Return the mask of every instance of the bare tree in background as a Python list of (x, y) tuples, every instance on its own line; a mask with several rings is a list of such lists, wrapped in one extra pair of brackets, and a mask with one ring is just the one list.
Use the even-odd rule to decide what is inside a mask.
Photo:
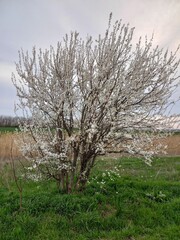
[(0, 127), (18, 127), (19, 121), (19, 120), (23, 121), (23, 118), (16, 117), (6, 116), (0, 116)]
[(66, 35), (62, 42), (58, 42), (57, 48), (50, 47), (50, 49), (44, 51), (33, 48), (31, 57), (28, 52), (20, 51), (19, 56), (19, 61), (16, 65), (18, 76), (13, 75), (12, 79), (17, 91), (19, 99), (18, 107), (31, 116), (31, 121), (22, 125), (22, 142), (20, 146), (22, 153), (32, 163), (31, 170), (37, 170), (44, 176), (56, 179), (65, 191), (70, 192), (74, 189), (83, 189), (86, 183), (97, 156), (111, 149), (116, 149), (143, 157), (149, 164), (152, 156), (159, 151), (159, 146), (153, 146), (154, 140), (159, 137), (158, 133), (159, 120), (156, 116), (164, 112), (170, 102), (168, 102), (177, 84), (177, 78), (175, 74), (180, 61), (176, 59), (176, 53), (165, 52), (157, 46), (152, 47), (152, 39), (142, 42), (141, 37), (135, 46), (131, 45), (134, 29), (117, 21), (111, 26), (112, 15), (110, 15), (108, 27), (104, 36), (99, 35), (98, 39), (94, 40), (91, 36), (82, 41), (77, 32), (72, 32), (70, 36)]

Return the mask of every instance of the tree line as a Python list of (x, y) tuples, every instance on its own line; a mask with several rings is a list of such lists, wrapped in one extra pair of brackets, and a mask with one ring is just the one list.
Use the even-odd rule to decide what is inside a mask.
[(19, 122), (21, 122), (25, 120), (25, 119), (24, 117), (20, 117), (14, 116), (15, 117), (11, 116), (0, 116), (0, 127), (17, 127), (19, 126)]

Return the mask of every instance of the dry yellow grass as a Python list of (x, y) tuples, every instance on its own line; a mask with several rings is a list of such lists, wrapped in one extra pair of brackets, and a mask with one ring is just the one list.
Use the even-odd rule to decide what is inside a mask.
[(175, 135), (167, 137), (164, 141), (164, 142), (167, 146), (167, 154), (171, 156), (177, 156), (175, 155), (179, 156), (180, 154), (180, 134), (176, 135)]
[(14, 143), (15, 138), (15, 134), (11, 133), (2, 133), (4, 134), (0, 134), (0, 165), (4, 165), (4, 164), (9, 162), (10, 161), (11, 153), (11, 147), (12, 149), (13, 158), (16, 159), (20, 158), (21, 156), (20, 152), (19, 152), (17, 147)]
[[(22, 158), (22, 157), (17, 147), (14, 143), (14, 142), (16, 135), (12, 133), (3, 133), (5, 134), (0, 134), (0, 166), (1, 166), (10, 161), (11, 152), (12, 142), (13, 144), (13, 149), (12, 147), (13, 153), (13, 157), (14, 159), (18, 159)], [(173, 135), (175, 136), (171, 136), (163, 140), (164, 143), (167, 144), (167, 154), (170, 155), (174, 156), (175, 155), (180, 155), (180, 135)]]

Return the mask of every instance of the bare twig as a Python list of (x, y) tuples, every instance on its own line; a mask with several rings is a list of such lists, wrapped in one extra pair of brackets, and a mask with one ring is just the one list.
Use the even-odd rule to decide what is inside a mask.
[(11, 141), (10, 155), (11, 169), (12, 167), (13, 176), (15, 183), (19, 193), (19, 202), (20, 210), (22, 210), (23, 209), (22, 204), (22, 192), (23, 194), (22, 182), (20, 181), (19, 180), (17, 175), (16, 172), (15, 164), (13, 154), (13, 138)]

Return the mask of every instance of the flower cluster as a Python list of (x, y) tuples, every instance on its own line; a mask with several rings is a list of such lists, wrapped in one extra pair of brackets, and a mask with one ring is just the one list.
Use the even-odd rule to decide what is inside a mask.
[(161, 192), (163, 191), (159, 191), (157, 192), (147, 193), (146, 196), (152, 200), (158, 202), (163, 202), (167, 200), (167, 195), (163, 193)]
[[(120, 169), (118, 167), (114, 167), (113, 171), (111, 168), (111, 170), (107, 170), (101, 173), (101, 175), (93, 177), (88, 181), (88, 184), (97, 184), (100, 188), (102, 190), (106, 190), (107, 185), (110, 183), (114, 182), (118, 179), (121, 178)], [(119, 193), (117, 192), (116, 192), (117, 194)]]

